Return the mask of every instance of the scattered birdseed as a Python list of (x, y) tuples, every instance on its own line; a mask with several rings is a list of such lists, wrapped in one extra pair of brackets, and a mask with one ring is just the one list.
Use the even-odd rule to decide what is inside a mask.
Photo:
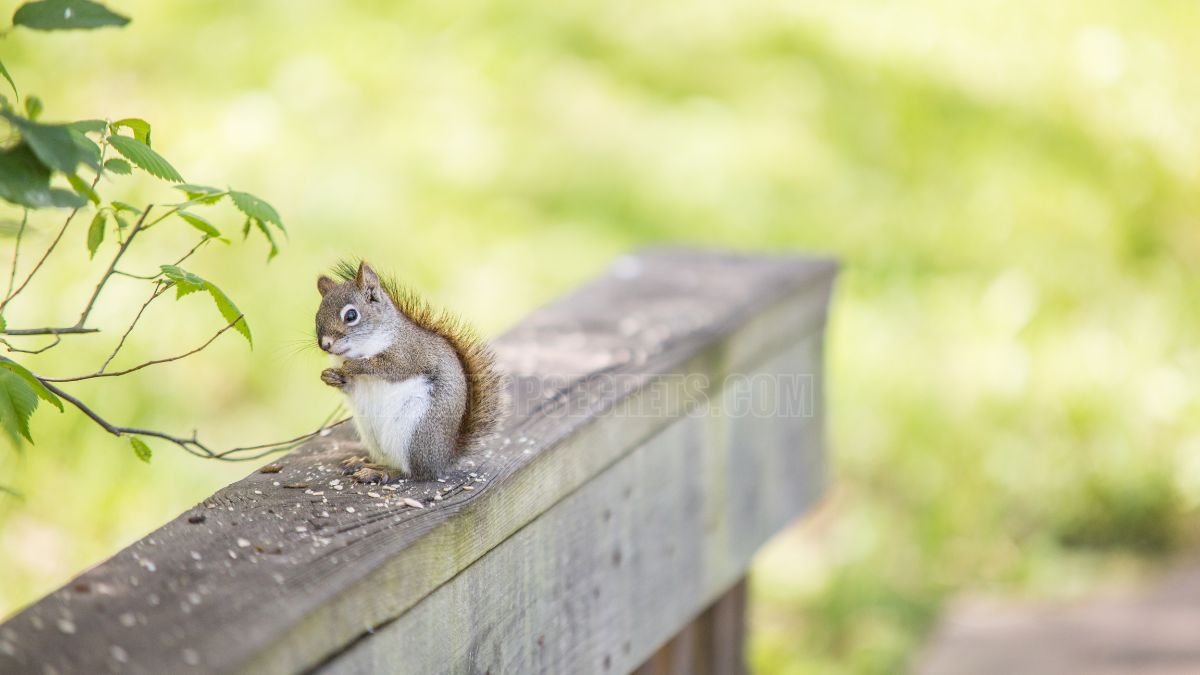
[(268, 474), (272, 474), (280, 472), (284, 465), (277, 463), (273, 463), (265, 466), (259, 469), (259, 473)]
[(408, 497), (404, 497), (402, 500), (405, 504), (414, 508), (423, 509), (424, 505), (420, 502), (412, 498)]
[(369, 492), (366, 494), (370, 497), (378, 499), (382, 496), (379, 493), (375, 492)]
[(354, 513), (355, 511), (354, 507), (347, 507), (346, 506), (345, 511), (349, 513)]
[(463, 490), (472, 491), (475, 489), (473, 486), (467, 485), (463, 485), (462, 488)]
[(238, 547), (244, 548), (250, 546), (251, 542), (244, 538), (238, 538), (236, 544), (237, 542)]
[(305, 489), (309, 487), (309, 483), (299, 482), (285, 484), (284, 487), (287, 489)]

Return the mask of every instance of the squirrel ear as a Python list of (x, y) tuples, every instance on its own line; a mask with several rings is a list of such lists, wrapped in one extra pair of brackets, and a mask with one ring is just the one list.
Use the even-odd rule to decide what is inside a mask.
[(317, 281), (317, 288), (322, 297), (331, 291), (337, 283), (327, 276), (320, 275)]
[(363, 261), (359, 266), (356, 277), (356, 284), (359, 290), (371, 290), (378, 289), (380, 285), (379, 278), (373, 269)]

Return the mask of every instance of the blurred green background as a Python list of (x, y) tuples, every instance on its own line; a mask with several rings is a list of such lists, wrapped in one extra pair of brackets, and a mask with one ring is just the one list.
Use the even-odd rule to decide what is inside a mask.
[[(126, 29), (52, 35), (16, 30), (0, 42), (0, 55), (21, 86), (45, 99), (47, 120), (137, 116), (153, 122), (155, 145), (191, 182), (238, 186), (275, 203), (292, 235), (281, 256), (267, 265), (262, 241), (204, 250), (190, 267), (220, 283), (249, 316), (257, 341), (253, 353), (231, 333), (198, 358), (76, 389), (112, 419), (184, 432), (195, 425), (216, 445), (255, 443), (309, 430), (338, 400), (316, 377), (325, 360), (305, 343), (317, 299), (312, 277), (340, 257), (364, 254), (495, 335), (539, 305), (601, 271), (615, 255), (653, 243), (677, 242), (755, 250), (824, 252), (845, 262), (829, 332), (834, 488), (819, 514), (775, 541), (755, 567), (750, 660), (763, 673), (882, 673), (903, 670), (949, 594), (966, 589), (1032, 595), (1075, 593), (1146, 568), (1191, 542), (1200, 490), (1200, 425), (1197, 421), (1200, 162), (1199, 6), (1192, 2), (736, 2), (233, 2), (113, 0), (110, 6), (134, 18)], [(33, 420), (34, 446), (0, 452), (0, 482), (23, 496), (0, 498), (0, 615), (13, 612), (252, 468), (200, 461), (159, 443), (150, 466), (76, 413), (41, 409)], [(65, 253), (7, 316), (74, 318), (101, 269), (87, 261), (80, 224)], [(94, 369), (145, 294), (138, 281), (118, 279), (104, 298), (97, 323), (111, 330), (25, 362), (45, 375)], [(165, 302), (133, 337), (128, 359), (169, 354), (222, 324), (216, 314)], [(127, 267), (149, 269), (186, 248), (188, 235), (159, 231)], [(106, 194), (137, 203), (169, 196), (160, 183), (126, 179)], [(46, 246), (60, 215), (37, 221), (26, 252)], [(231, 210), (220, 223), (241, 225)]]

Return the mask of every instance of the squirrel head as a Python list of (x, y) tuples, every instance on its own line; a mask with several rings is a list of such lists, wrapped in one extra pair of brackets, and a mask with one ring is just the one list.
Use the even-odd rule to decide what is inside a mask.
[(379, 277), (371, 267), (362, 261), (354, 278), (340, 283), (324, 275), (318, 277), (317, 286), (322, 298), (316, 317), (317, 342), (321, 350), (350, 359), (370, 358), (389, 348), (394, 342), (401, 319), (399, 311), (383, 287)]

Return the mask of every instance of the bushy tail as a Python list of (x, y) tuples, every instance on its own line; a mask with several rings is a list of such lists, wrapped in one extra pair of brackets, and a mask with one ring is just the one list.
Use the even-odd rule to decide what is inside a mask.
[(450, 340), (459, 357), (467, 380), (468, 396), (466, 411), (460, 428), (457, 449), (462, 453), (477, 446), (481, 440), (495, 432), (503, 415), (505, 407), (504, 385), (503, 378), (495, 366), (493, 354), (483, 341), (473, 334), (464, 338), (460, 333), (460, 338)]

